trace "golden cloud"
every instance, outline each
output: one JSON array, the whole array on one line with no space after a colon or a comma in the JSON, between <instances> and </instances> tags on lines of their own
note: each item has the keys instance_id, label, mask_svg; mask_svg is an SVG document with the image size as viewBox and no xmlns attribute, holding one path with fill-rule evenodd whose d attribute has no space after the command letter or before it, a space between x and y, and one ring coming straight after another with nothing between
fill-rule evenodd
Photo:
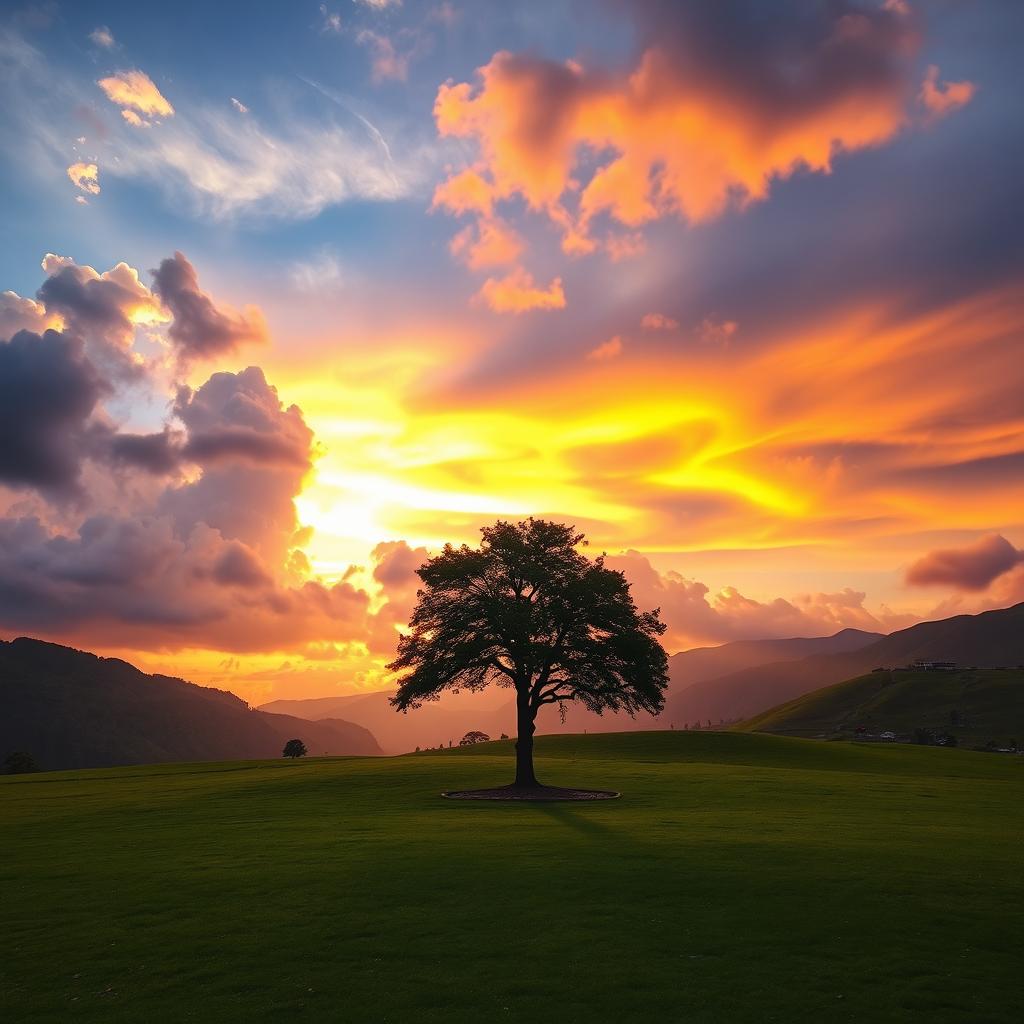
<instances>
[{"instance_id":1,"label":"golden cloud","mask_svg":"<svg viewBox=\"0 0 1024 1024\"><path fill-rule=\"evenodd\" d=\"M91 195L100 195L101 189L98 180L98 166L94 163L77 162L67 167L67 175L77 188Z\"/></svg>"},{"instance_id":2,"label":"golden cloud","mask_svg":"<svg viewBox=\"0 0 1024 1024\"><path fill-rule=\"evenodd\" d=\"M147 122L150 117L173 117L174 109L147 74L137 69L116 72L111 76L100 79L97 83L110 101L122 108L122 114L128 122L137 126Z\"/></svg>"},{"instance_id":3,"label":"golden cloud","mask_svg":"<svg viewBox=\"0 0 1024 1024\"><path fill-rule=\"evenodd\" d=\"M561 280L557 277L545 288L536 284L530 274L521 268L517 268L502 278L490 278L484 283L477 296L478 300L496 312L522 313L533 310L550 310L563 308L566 302Z\"/></svg>"}]
</instances>

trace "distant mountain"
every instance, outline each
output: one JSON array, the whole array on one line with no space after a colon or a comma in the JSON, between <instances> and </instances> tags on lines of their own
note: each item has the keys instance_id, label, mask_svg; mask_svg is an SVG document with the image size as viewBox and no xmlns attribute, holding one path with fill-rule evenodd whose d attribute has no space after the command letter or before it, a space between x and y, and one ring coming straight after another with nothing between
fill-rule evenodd
<instances>
[{"instance_id":1,"label":"distant mountain","mask_svg":"<svg viewBox=\"0 0 1024 1024\"><path fill-rule=\"evenodd\" d=\"M330 714L342 715L371 729L387 752L405 752L417 746L434 746L457 740L471 729L480 729L495 737L516 731L515 703L510 691L492 688L481 693L446 694L439 700L403 715L395 712L388 702L394 691L299 700L277 700L261 706L260 710L284 713L315 720ZM798 659L813 654L850 651L879 639L882 635L847 628L829 637L742 641L711 648L700 648L674 655L669 660L670 676L669 701L686 687L733 670L786 659ZM595 714L578 705L567 704L564 723L556 706L543 708L538 718L538 732L545 734L568 732L611 732L668 728L671 718L665 713L658 717L642 713L631 719L627 714ZM677 727L682 727L684 718L678 718Z\"/></svg>"},{"instance_id":2,"label":"distant mountain","mask_svg":"<svg viewBox=\"0 0 1024 1024\"><path fill-rule=\"evenodd\" d=\"M301 738L311 754L380 754L380 747L368 729L336 717L313 723L296 718L253 710L242 700L226 691L198 686L177 678L146 674L127 663L24 637L0 644L0 760L15 749L29 752L41 768L54 769L168 762L247 759L279 757L287 739Z\"/></svg>"},{"instance_id":3,"label":"distant mountain","mask_svg":"<svg viewBox=\"0 0 1024 1024\"><path fill-rule=\"evenodd\" d=\"M955 736L959 744L977 744L991 740L1001 744L1024 741L1024 669L977 669L953 671L886 670L872 672L810 693L755 716L737 727L742 730L810 737L855 733L859 728L874 736L888 730L899 735L912 735L918 728Z\"/></svg>"},{"instance_id":4,"label":"distant mountain","mask_svg":"<svg viewBox=\"0 0 1024 1024\"><path fill-rule=\"evenodd\" d=\"M883 634L848 628L826 637L773 639L731 642L717 647L696 648L678 653L669 658L670 675L673 690L681 691L691 686L735 672L765 664L797 660L810 656L855 651L883 638Z\"/></svg>"},{"instance_id":5,"label":"distant mountain","mask_svg":"<svg viewBox=\"0 0 1024 1024\"><path fill-rule=\"evenodd\" d=\"M685 722L747 719L777 705L826 686L870 672L874 667L906 666L917 660L944 660L967 666L987 667L1024 664L1024 602L1010 608L922 623L896 632L855 649L754 666L700 682L672 696L662 717Z\"/></svg>"},{"instance_id":6,"label":"distant mountain","mask_svg":"<svg viewBox=\"0 0 1024 1024\"><path fill-rule=\"evenodd\" d=\"M259 711L286 714L316 722L327 716L337 715L358 723L373 732L387 753L402 753L420 747L446 745L450 739L454 745L469 731L479 729L496 738L503 732L515 732L515 715L503 715L499 709L506 701L508 692L493 687L481 693L444 694L438 701L427 702L419 709L405 713L398 712L388 703L395 690L300 700L276 700L260 706Z\"/></svg>"}]
</instances>

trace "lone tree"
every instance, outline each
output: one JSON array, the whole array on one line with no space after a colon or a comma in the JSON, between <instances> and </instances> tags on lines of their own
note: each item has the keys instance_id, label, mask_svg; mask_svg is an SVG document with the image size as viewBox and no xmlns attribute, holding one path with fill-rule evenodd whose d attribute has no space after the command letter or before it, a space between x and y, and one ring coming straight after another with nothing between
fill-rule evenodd
<instances>
[{"instance_id":1,"label":"lone tree","mask_svg":"<svg viewBox=\"0 0 1024 1024\"><path fill-rule=\"evenodd\" d=\"M290 758L299 758L305 756L308 752L306 747L301 739L292 739L287 741L284 747L282 756Z\"/></svg>"},{"instance_id":2,"label":"lone tree","mask_svg":"<svg viewBox=\"0 0 1024 1024\"><path fill-rule=\"evenodd\" d=\"M586 539L572 526L532 519L517 524L501 521L483 529L479 548L447 546L417 571L423 583L410 623L410 633L401 638L390 670L405 673L391 703L402 712L437 698L445 689L479 691L493 682L516 691L517 725L515 787L539 787L533 764L535 719L542 706L576 700L592 711L615 710L661 712L667 680L667 656L658 639L666 629L657 612L638 612L623 573L605 567L603 555L592 561L576 550Z\"/></svg>"},{"instance_id":3,"label":"lone tree","mask_svg":"<svg viewBox=\"0 0 1024 1024\"><path fill-rule=\"evenodd\" d=\"M7 774L22 774L39 772L39 770L33 758L29 753L22 751L16 751L8 755L4 762L4 772Z\"/></svg>"},{"instance_id":4,"label":"lone tree","mask_svg":"<svg viewBox=\"0 0 1024 1024\"><path fill-rule=\"evenodd\" d=\"M490 741L489 735L481 731L476 730L472 730L465 734L463 738L459 741L459 746L468 746Z\"/></svg>"}]
</instances>

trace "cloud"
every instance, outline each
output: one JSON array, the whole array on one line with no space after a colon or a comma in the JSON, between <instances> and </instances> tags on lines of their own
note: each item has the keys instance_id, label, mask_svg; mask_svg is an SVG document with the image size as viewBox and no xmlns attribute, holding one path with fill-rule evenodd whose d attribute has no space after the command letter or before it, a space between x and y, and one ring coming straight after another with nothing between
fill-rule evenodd
<instances>
[{"instance_id":1,"label":"cloud","mask_svg":"<svg viewBox=\"0 0 1024 1024\"><path fill-rule=\"evenodd\" d=\"M299 529L293 502L312 459L312 434L297 406L284 406L256 366L237 374L217 373L195 391L183 389L173 407L173 423L154 435L118 433L102 413L101 402L114 393L95 371L79 338L52 330L40 335L22 331L0 346L0 431L7 442L0 449L0 481L12 488L33 487L42 499L29 514L12 505L0 520L0 628L104 644L156 647L210 645L225 650L267 650L313 642L394 645L394 617L375 621L368 594L346 581L330 586L306 576L294 547L307 535ZM396 586L393 572L385 574L387 587Z\"/></svg>"},{"instance_id":2,"label":"cloud","mask_svg":"<svg viewBox=\"0 0 1024 1024\"><path fill-rule=\"evenodd\" d=\"M251 113L245 117L222 101L192 102L168 115L144 114L134 106L120 106L120 101L136 103L148 110L172 105L155 87L150 95L146 75L136 81L128 70L103 79L119 102L123 119L113 125L82 100L86 83L65 65L53 64L15 32L0 32L0 76L4 93L12 98L4 110L4 128L35 145L42 163L66 173L68 139L83 135L78 120L87 121L89 142L96 149L88 158L103 171L105 192L119 179L148 184L159 190L176 214L221 221L240 217L298 219L314 217L326 207L356 199L390 201L409 196L430 173L437 159L432 149L411 138L399 162L379 129L324 88L315 87L323 100L318 111L306 95L300 105L286 88L281 92L270 121Z\"/></svg>"},{"instance_id":3,"label":"cloud","mask_svg":"<svg viewBox=\"0 0 1024 1024\"><path fill-rule=\"evenodd\" d=\"M158 476L171 475L179 469L182 458L182 445L180 437L166 427L159 432L150 434L113 433L107 438L108 458L112 463L130 466Z\"/></svg>"},{"instance_id":4,"label":"cloud","mask_svg":"<svg viewBox=\"0 0 1024 1024\"><path fill-rule=\"evenodd\" d=\"M138 272L123 262L101 274L88 265L78 265L70 258L48 253L41 264L48 275L36 296L49 314L59 316L66 330L84 339L87 352L102 372L128 377L137 376L141 369L141 357L132 350L136 322L158 322L165 318L154 295L139 279Z\"/></svg>"},{"instance_id":5,"label":"cloud","mask_svg":"<svg viewBox=\"0 0 1024 1024\"><path fill-rule=\"evenodd\" d=\"M101 190L98 180L98 166L94 163L77 162L67 167L67 175L77 188L91 195L99 195Z\"/></svg>"},{"instance_id":6,"label":"cloud","mask_svg":"<svg viewBox=\"0 0 1024 1024\"><path fill-rule=\"evenodd\" d=\"M283 564L298 525L293 500L312 464L313 436L298 406L285 407L259 367L252 366L238 373L217 372L197 390L181 388L173 409L176 419L183 424L187 435L181 454L202 468L200 478L165 492L160 508L170 514L182 531L196 521L206 523L227 539L237 539L258 551L271 564Z\"/></svg>"},{"instance_id":7,"label":"cloud","mask_svg":"<svg viewBox=\"0 0 1024 1024\"><path fill-rule=\"evenodd\" d=\"M530 274L521 268L517 268L502 278L488 278L480 289L477 298L495 312L518 314L533 310L551 310L564 308L566 303L561 278L554 278L546 289L536 284Z\"/></svg>"},{"instance_id":8,"label":"cloud","mask_svg":"<svg viewBox=\"0 0 1024 1024\"><path fill-rule=\"evenodd\" d=\"M48 315L43 304L28 298L21 297L12 291L5 291L0 294L0 340L8 339L20 330L26 330L42 333L47 327L56 326L53 322L54 318Z\"/></svg>"},{"instance_id":9,"label":"cloud","mask_svg":"<svg viewBox=\"0 0 1024 1024\"><path fill-rule=\"evenodd\" d=\"M696 331L697 338L701 343L706 344L727 347L739 329L738 322L730 320L723 320L713 316L709 316L703 319Z\"/></svg>"},{"instance_id":10,"label":"cloud","mask_svg":"<svg viewBox=\"0 0 1024 1024\"><path fill-rule=\"evenodd\" d=\"M660 313L648 313L643 316L641 320L641 325L642 329L650 331L669 331L678 329L679 325L678 320Z\"/></svg>"},{"instance_id":11,"label":"cloud","mask_svg":"<svg viewBox=\"0 0 1024 1024\"><path fill-rule=\"evenodd\" d=\"M49 329L41 335L22 329L7 341L0 341L0 470L0 481L15 486L31 486L65 495L75 492L82 459L89 446L89 419L107 387L87 358L82 339Z\"/></svg>"},{"instance_id":12,"label":"cloud","mask_svg":"<svg viewBox=\"0 0 1024 1024\"><path fill-rule=\"evenodd\" d=\"M287 274L292 285L301 292L322 293L326 289L340 287L350 277L337 253L327 246L318 249L310 259L296 261L288 267Z\"/></svg>"},{"instance_id":13,"label":"cloud","mask_svg":"<svg viewBox=\"0 0 1024 1024\"><path fill-rule=\"evenodd\" d=\"M376 84L387 80L406 81L411 57L410 53L399 53L391 39L371 30L361 30L356 37L357 42L370 49L372 60L371 67L372 79Z\"/></svg>"},{"instance_id":14,"label":"cloud","mask_svg":"<svg viewBox=\"0 0 1024 1024\"><path fill-rule=\"evenodd\" d=\"M105 26L99 26L89 33L88 38L96 45L106 49L113 49L116 45L114 37L109 28Z\"/></svg>"},{"instance_id":15,"label":"cloud","mask_svg":"<svg viewBox=\"0 0 1024 1024\"><path fill-rule=\"evenodd\" d=\"M982 537L975 542L962 548L942 549L929 552L910 566L906 573L906 583L917 586L948 585L962 591L982 591L997 579L1024 562L1024 551L1018 550L1000 534L991 533Z\"/></svg>"},{"instance_id":16,"label":"cloud","mask_svg":"<svg viewBox=\"0 0 1024 1024\"><path fill-rule=\"evenodd\" d=\"M327 4L321 3L319 7L319 12L321 17L320 30L322 34L337 34L341 33L343 26L341 16L335 11L329 8Z\"/></svg>"},{"instance_id":17,"label":"cloud","mask_svg":"<svg viewBox=\"0 0 1024 1024\"><path fill-rule=\"evenodd\" d=\"M698 223L718 216L731 205L745 205L768 197L773 182L801 171L829 173L838 154L883 144L904 127L912 94L913 59L920 45L915 19L899 10L843 0L829 5L786 5L769 20L757 17L756 6L739 2L632 5L642 45L638 59L625 73L501 51L478 70L476 82L447 82L439 88L434 110L439 135L467 141L476 155L439 187L434 203L461 214L489 216L495 205L517 201L542 214L561 232L563 251L580 255L602 246L622 249L615 224L632 230L669 215ZM454 196L470 174L477 193L472 205Z\"/></svg>"},{"instance_id":18,"label":"cloud","mask_svg":"<svg viewBox=\"0 0 1024 1024\"><path fill-rule=\"evenodd\" d=\"M606 565L626 573L635 602L643 611L659 607L668 627L665 642L671 651L702 644L741 640L830 635L844 628L884 631L910 624L904 618L892 617L882 609L877 616L864 608L865 593L848 588L836 593L800 594L792 600L778 598L764 603L745 596L733 587L726 587L713 596L705 583L687 578L676 572L659 573L647 558L634 551L606 558Z\"/></svg>"},{"instance_id":19,"label":"cloud","mask_svg":"<svg viewBox=\"0 0 1024 1024\"><path fill-rule=\"evenodd\" d=\"M161 93L153 81L142 70L132 69L117 72L111 76L98 80L97 84L110 101L121 108L122 117L130 124L136 126L149 126L155 118L173 116L175 112L171 104Z\"/></svg>"},{"instance_id":20,"label":"cloud","mask_svg":"<svg viewBox=\"0 0 1024 1024\"><path fill-rule=\"evenodd\" d=\"M469 225L457 234L450 243L450 251L471 269L480 270L513 264L517 261L525 246L524 239L501 218L480 218L475 225Z\"/></svg>"},{"instance_id":21,"label":"cloud","mask_svg":"<svg viewBox=\"0 0 1024 1024\"><path fill-rule=\"evenodd\" d=\"M607 341L599 345L588 353L586 359L593 361L606 361L614 358L620 355L623 350L623 344L620 336L615 336Z\"/></svg>"},{"instance_id":22,"label":"cloud","mask_svg":"<svg viewBox=\"0 0 1024 1024\"><path fill-rule=\"evenodd\" d=\"M935 65L929 65L918 97L931 119L936 120L966 105L973 97L976 91L976 85L968 81L952 82L939 82L939 68Z\"/></svg>"},{"instance_id":23,"label":"cloud","mask_svg":"<svg viewBox=\"0 0 1024 1024\"><path fill-rule=\"evenodd\" d=\"M180 251L171 258L164 259L153 273L153 291L174 316L168 333L180 357L186 360L211 357L235 350L241 343L264 343L267 339L266 324L257 307L249 307L242 313L217 307L209 296L199 288L197 275L192 265Z\"/></svg>"}]
</instances>

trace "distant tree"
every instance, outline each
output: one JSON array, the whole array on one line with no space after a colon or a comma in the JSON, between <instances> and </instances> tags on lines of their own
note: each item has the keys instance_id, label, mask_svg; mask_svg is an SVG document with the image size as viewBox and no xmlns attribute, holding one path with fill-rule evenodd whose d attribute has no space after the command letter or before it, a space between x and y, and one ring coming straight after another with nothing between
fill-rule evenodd
<instances>
[{"instance_id":1,"label":"distant tree","mask_svg":"<svg viewBox=\"0 0 1024 1024\"><path fill-rule=\"evenodd\" d=\"M481 731L474 730L467 733L459 742L459 746L468 746L483 742L489 742L490 736Z\"/></svg>"},{"instance_id":2,"label":"distant tree","mask_svg":"<svg viewBox=\"0 0 1024 1024\"><path fill-rule=\"evenodd\" d=\"M506 740L510 738L509 737L506 733L502 732L500 736L501 741L502 740Z\"/></svg>"},{"instance_id":3,"label":"distant tree","mask_svg":"<svg viewBox=\"0 0 1024 1024\"><path fill-rule=\"evenodd\" d=\"M638 612L623 573L605 567L603 556L591 561L576 549L586 540L572 526L532 519L516 524L501 521L483 529L479 548L447 546L417 571L423 583L410 623L410 632L399 639L398 655L388 668L404 674L392 703L398 710L414 709L447 689L481 690L493 683L516 690L517 724L515 787L539 786L533 766L535 719L542 706L576 700L592 711L615 710L661 712L668 680L667 657L659 641L666 628L656 612Z\"/></svg>"},{"instance_id":4,"label":"distant tree","mask_svg":"<svg viewBox=\"0 0 1024 1024\"><path fill-rule=\"evenodd\" d=\"M23 751L16 751L7 756L4 762L4 772L7 774L21 774L34 773L40 771L31 755Z\"/></svg>"},{"instance_id":5,"label":"distant tree","mask_svg":"<svg viewBox=\"0 0 1024 1024\"><path fill-rule=\"evenodd\" d=\"M299 758L305 756L308 752L306 747L301 739L291 739L285 744L282 756L289 758Z\"/></svg>"}]
</instances>

